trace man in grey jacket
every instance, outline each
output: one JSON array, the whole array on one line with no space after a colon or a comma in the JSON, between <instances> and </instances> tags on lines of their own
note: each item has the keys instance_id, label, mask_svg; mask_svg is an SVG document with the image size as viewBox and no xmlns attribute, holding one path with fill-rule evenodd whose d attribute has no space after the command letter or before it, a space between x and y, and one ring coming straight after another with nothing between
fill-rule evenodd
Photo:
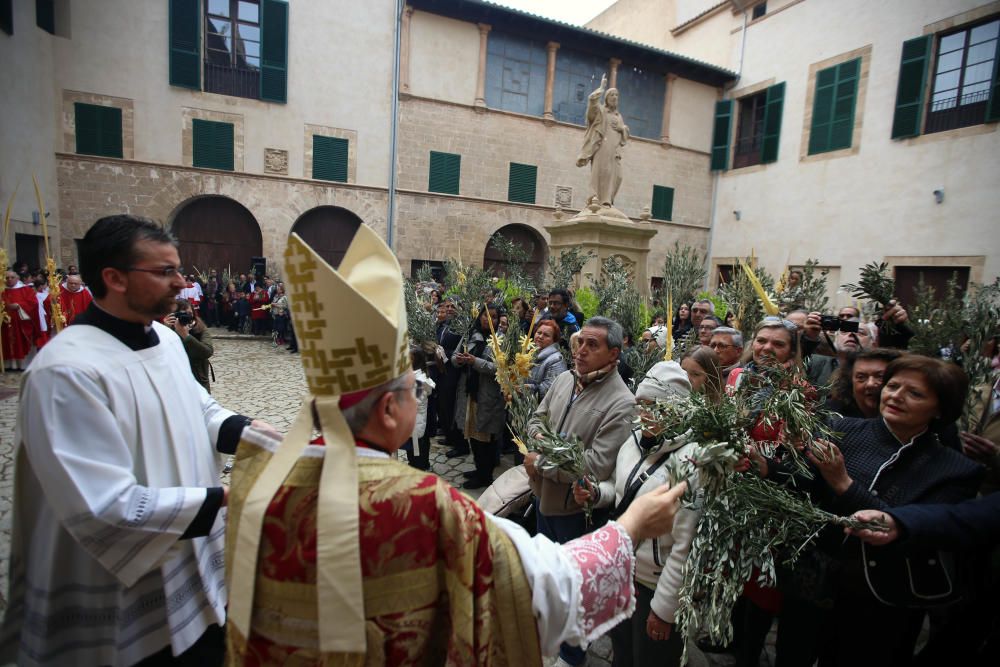
<instances>
[{"instance_id":1,"label":"man in grey jacket","mask_svg":"<svg viewBox=\"0 0 1000 667\"><path fill-rule=\"evenodd\" d=\"M583 442L589 474L599 482L607 480L613 474L619 448L630 434L635 414L635 399L616 370L623 343L623 330L620 324L604 317L593 317L586 321L579 335L580 346L574 357L575 370L564 372L554 382L529 423L529 435L535 437L544 418L556 432L576 435ZM561 544L584 534L587 530L583 507L574 500L572 487L579 480L563 471L555 469L544 470L544 461L535 451L525 456L524 464L529 476L532 490L537 499L537 522L538 532ZM560 652L561 664L582 665L586 654L578 647L564 645Z\"/></svg>"}]
</instances>

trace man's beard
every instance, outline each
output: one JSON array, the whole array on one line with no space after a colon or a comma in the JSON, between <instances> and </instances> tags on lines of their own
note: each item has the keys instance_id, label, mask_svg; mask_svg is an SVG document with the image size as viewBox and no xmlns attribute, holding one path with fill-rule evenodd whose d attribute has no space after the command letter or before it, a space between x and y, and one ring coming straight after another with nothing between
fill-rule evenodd
<instances>
[{"instance_id":1,"label":"man's beard","mask_svg":"<svg viewBox=\"0 0 1000 667\"><path fill-rule=\"evenodd\" d=\"M151 320L158 319L173 312L176 305L176 294L163 297L165 298L158 301L150 303L143 303L127 296L127 305L133 311Z\"/></svg>"}]
</instances>

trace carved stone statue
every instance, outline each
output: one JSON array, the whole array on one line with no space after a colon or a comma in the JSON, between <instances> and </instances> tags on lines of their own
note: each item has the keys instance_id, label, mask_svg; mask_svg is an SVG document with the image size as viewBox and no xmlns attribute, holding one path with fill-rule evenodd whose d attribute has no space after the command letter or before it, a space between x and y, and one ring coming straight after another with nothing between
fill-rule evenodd
<instances>
[{"instance_id":1,"label":"carved stone statue","mask_svg":"<svg viewBox=\"0 0 1000 667\"><path fill-rule=\"evenodd\" d=\"M587 128L583 146L576 162L578 167L583 167L589 162L591 166L591 196L596 198L596 202L605 207L611 207L621 184L621 160L622 150L629 138L629 130L618 110L619 93L616 88L606 89L608 76L604 75L599 88L590 94L586 113Z\"/></svg>"}]
</instances>

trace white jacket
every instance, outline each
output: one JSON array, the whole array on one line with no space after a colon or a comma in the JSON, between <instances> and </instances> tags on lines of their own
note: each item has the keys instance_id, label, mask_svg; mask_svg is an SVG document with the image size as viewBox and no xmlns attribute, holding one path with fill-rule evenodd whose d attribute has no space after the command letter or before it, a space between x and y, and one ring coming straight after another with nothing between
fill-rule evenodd
<instances>
[{"instance_id":1,"label":"white jacket","mask_svg":"<svg viewBox=\"0 0 1000 667\"><path fill-rule=\"evenodd\" d=\"M683 570L697 526L701 511L682 508L676 515L672 531L651 540L645 540L639 544L636 554L635 577L637 582L654 591L651 608L660 619L673 624L678 604L678 594L683 578ZM613 476L600 484L600 494L596 507L610 507L612 498L617 506L622 500L630 476L634 481L665 456L689 456L697 445L686 434L665 442L648 453L643 451L639 444L642 432L635 430L632 435L620 448ZM668 484L667 462L663 462L641 486L637 497ZM688 480L689 488L695 493L698 488L697 471Z\"/></svg>"},{"instance_id":2,"label":"white jacket","mask_svg":"<svg viewBox=\"0 0 1000 667\"><path fill-rule=\"evenodd\" d=\"M419 454L417 441L425 434L426 428L428 404L428 399L430 394L436 386L434 381L429 378L423 370L415 370L414 375L416 381L423 383L424 387L420 398L418 401L418 408L414 428L412 435L414 450Z\"/></svg>"}]
</instances>

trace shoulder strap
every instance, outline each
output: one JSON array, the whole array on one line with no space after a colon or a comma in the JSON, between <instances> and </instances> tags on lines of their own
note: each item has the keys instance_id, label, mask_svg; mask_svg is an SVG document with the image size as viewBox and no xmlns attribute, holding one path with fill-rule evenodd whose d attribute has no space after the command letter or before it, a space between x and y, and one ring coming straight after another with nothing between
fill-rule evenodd
<instances>
[{"instance_id":1,"label":"shoulder strap","mask_svg":"<svg viewBox=\"0 0 1000 667\"><path fill-rule=\"evenodd\" d=\"M611 513L611 519L618 519L628 508L637 496L639 491L643 485L666 461L669 457L670 453L665 453L661 458L654 463L646 470L635 475L635 473L645 460L645 458L641 459L633 470L624 492L621 502L617 504Z\"/></svg>"}]
</instances>

